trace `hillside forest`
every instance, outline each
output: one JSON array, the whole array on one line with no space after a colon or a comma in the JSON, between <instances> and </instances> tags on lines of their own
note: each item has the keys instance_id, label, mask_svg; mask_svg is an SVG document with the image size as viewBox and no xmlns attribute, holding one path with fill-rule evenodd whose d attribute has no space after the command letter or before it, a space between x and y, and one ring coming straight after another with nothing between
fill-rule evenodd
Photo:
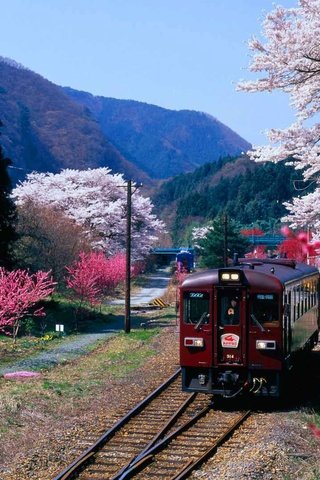
<instances>
[{"instance_id":1,"label":"hillside forest","mask_svg":"<svg viewBox=\"0 0 320 480\"><path fill-rule=\"evenodd\" d=\"M287 212L282 202L290 200L300 192L296 191L300 186L302 177L299 171L283 162L276 164L270 163L258 164L252 161L246 156L239 157L225 157L216 162L203 165L192 173L181 175L163 183L153 197L153 201L160 216L165 218L172 236L173 245L191 245L192 232L193 228L205 225L217 217L226 214L238 224L239 229L259 227L263 232L273 234L278 233L280 226L280 220Z\"/></svg>"}]
</instances>

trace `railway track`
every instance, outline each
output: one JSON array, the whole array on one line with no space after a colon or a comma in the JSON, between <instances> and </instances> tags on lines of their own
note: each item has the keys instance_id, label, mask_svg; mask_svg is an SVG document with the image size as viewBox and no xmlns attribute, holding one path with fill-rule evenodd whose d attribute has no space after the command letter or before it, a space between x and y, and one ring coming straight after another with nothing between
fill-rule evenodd
<instances>
[{"instance_id":1,"label":"railway track","mask_svg":"<svg viewBox=\"0 0 320 480\"><path fill-rule=\"evenodd\" d=\"M82 455L59 474L54 480L70 480L76 478L80 480L96 480L100 479L121 480L135 478L141 480L154 478L158 479L179 480L187 477L191 471L212 455L222 443L228 439L236 428L249 416L250 412L219 412L214 410L210 398L206 395L185 393L181 391L180 371L178 371L109 430L93 445L85 451Z\"/></svg>"}]
</instances>

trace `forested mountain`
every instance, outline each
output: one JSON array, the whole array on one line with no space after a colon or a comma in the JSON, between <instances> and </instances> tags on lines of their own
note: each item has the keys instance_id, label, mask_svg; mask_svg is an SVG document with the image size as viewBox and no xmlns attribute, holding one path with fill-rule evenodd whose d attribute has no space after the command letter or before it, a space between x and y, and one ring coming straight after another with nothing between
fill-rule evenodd
<instances>
[{"instance_id":1,"label":"forested mountain","mask_svg":"<svg viewBox=\"0 0 320 480\"><path fill-rule=\"evenodd\" d=\"M72 168L83 169L108 166L115 172L124 173L126 177L149 184L153 184L152 179L167 178L181 172L191 171L205 162L217 160L221 155L236 154L249 147L248 143L227 127L208 115L202 113L187 111L176 112L134 101L127 101L101 97L95 97L90 94L58 86L10 60L0 57L0 108L3 125L2 143L6 154L12 159L14 166L22 168L21 172L32 170L56 172L63 168Z\"/></svg>"},{"instance_id":2,"label":"forested mountain","mask_svg":"<svg viewBox=\"0 0 320 480\"><path fill-rule=\"evenodd\" d=\"M149 177L125 159L116 148L105 136L97 123L84 107L74 102L63 92L62 88L57 86L35 73L0 57L0 105L1 119L3 123L2 134L2 144L6 153L12 160L15 167L32 170L58 172L62 168L74 168L83 169L104 166L108 166L117 172L123 172L136 179L145 180Z\"/></svg>"},{"instance_id":3,"label":"forested mountain","mask_svg":"<svg viewBox=\"0 0 320 480\"><path fill-rule=\"evenodd\" d=\"M208 114L187 110L175 111L144 103L130 100L119 100L91 95L90 93L76 91L66 87L64 91L74 100L87 107L99 124L104 133L126 158L148 174L152 178L167 178L185 172L191 171L207 162L212 162L227 155L236 155L250 148L250 144L243 139L229 128Z\"/></svg>"},{"instance_id":4,"label":"forested mountain","mask_svg":"<svg viewBox=\"0 0 320 480\"><path fill-rule=\"evenodd\" d=\"M192 227L205 224L209 220L224 212L244 226L259 225L265 230L271 230L277 222L287 212L282 203L297 195L295 188L295 180L301 179L301 174L292 167L286 166L282 163L276 164L271 163L261 164L251 161L246 155L233 158L227 157L216 162L206 164L196 170L191 174L180 175L169 181L165 181L154 195L153 200L156 206L158 214L165 218L173 233L173 240L176 244L188 242Z\"/></svg>"}]
</instances>

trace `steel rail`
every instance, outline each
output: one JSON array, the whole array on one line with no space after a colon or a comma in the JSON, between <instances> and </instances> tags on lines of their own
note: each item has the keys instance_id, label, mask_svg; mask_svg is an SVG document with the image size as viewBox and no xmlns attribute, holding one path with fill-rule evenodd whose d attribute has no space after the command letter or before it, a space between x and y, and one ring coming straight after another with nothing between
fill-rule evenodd
<instances>
[{"instance_id":1,"label":"steel rail","mask_svg":"<svg viewBox=\"0 0 320 480\"><path fill-rule=\"evenodd\" d=\"M130 420L142 410L149 403L168 387L181 373L181 368L179 368L173 375L144 399L140 402L126 415L117 422L108 430L91 446L54 478L53 480L66 480L70 479L72 475L86 463L93 458L94 455L106 444L108 440Z\"/></svg>"},{"instance_id":2,"label":"steel rail","mask_svg":"<svg viewBox=\"0 0 320 480\"><path fill-rule=\"evenodd\" d=\"M209 404L203 408L203 409L182 425L172 432L172 433L165 437L148 450L143 453L143 455L139 455L135 461L131 465L128 469L119 476L113 477L113 480L123 480L127 478L131 478L131 476L141 470L144 466L143 459L148 458L149 461L152 461L152 457L161 450L169 444L171 440L175 438L195 423L201 418L213 407Z\"/></svg>"},{"instance_id":3,"label":"steel rail","mask_svg":"<svg viewBox=\"0 0 320 480\"><path fill-rule=\"evenodd\" d=\"M152 439L137 456L131 459L129 463L121 468L110 480L116 480L120 479L123 474L130 469L135 466L135 467L147 457L153 446L155 446L160 438L164 436L166 433L172 426L195 398L198 394L195 392L191 393L185 401L171 417L166 423L163 427Z\"/></svg>"},{"instance_id":4,"label":"steel rail","mask_svg":"<svg viewBox=\"0 0 320 480\"><path fill-rule=\"evenodd\" d=\"M209 405L205 407L197 414L188 421L162 440L160 441L149 450L145 451L143 455L139 455L121 475L117 475L112 478L112 480L123 480L131 478L153 461L154 455L162 450L176 437L186 430L204 416L213 405ZM235 421L227 431L222 435L195 461L191 460L187 462L181 470L169 480L183 480L189 475L192 470L199 466L211 456L232 434L245 420L251 413L251 411L246 411L243 415Z\"/></svg>"},{"instance_id":5,"label":"steel rail","mask_svg":"<svg viewBox=\"0 0 320 480\"><path fill-rule=\"evenodd\" d=\"M250 415L251 411L250 410L245 412L242 416L233 423L226 433L220 436L198 459L194 461L190 461L174 476L169 480L182 480L188 477L188 476L192 470L199 466L209 458L225 441L227 441L234 432Z\"/></svg>"}]
</instances>

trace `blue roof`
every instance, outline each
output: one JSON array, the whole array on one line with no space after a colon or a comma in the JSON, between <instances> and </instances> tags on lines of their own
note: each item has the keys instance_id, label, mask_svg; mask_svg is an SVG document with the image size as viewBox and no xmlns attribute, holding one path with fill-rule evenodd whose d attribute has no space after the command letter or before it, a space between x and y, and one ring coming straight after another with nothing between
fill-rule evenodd
<instances>
[{"instance_id":1,"label":"blue roof","mask_svg":"<svg viewBox=\"0 0 320 480\"><path fill-rule=\"evenodd\" d=\"M186 252L193 253L194 251L194 249L189 247L172 248L168 248L164 247L165 248L158 247L160 248L156 248L152 249L151 253L156 254L161 254L166 255L164 254L171 255L176 255L177 253Z\"/></svg>"}]
</instances>

